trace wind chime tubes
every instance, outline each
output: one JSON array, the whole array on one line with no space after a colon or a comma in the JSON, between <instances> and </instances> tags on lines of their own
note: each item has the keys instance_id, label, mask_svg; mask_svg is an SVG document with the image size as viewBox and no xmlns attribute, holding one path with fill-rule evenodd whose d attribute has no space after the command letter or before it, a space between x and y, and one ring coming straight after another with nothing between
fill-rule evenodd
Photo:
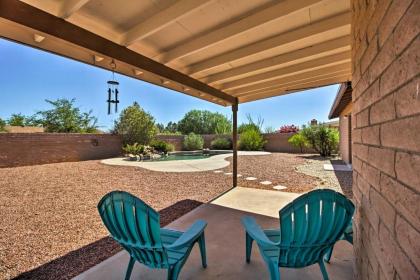
<instances>
[{"instance_id":1,"label":"wind chime tubes","mask_svg":"<svg viewBox=\"0 0 420 280\"><path fill-rule=\"evenodd\" d=\"M108 107L108 115L112 114L111 113L111 104L115 104L115 113L119 112L118 111L118 102L119 104L118 95L119 93L118 88L119 82L115 80L114 73L116 66L116 65L113 59L111 63L112 73L112 80L107 81L108 87L108 101L107 99Z\"/></svg>"}]
</instances>

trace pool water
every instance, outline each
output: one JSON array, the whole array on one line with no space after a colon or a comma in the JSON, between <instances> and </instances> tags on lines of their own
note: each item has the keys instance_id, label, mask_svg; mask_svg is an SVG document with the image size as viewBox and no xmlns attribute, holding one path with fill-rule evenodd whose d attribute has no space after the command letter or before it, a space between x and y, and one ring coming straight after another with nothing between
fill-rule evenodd
<instances>
[{"instance_id":1,"label":"pool water","mask_svg":"<svg viewBox=\"0 0 420 280\"><path fill-rule=\"evenodd\" d=\"M205 159L210 157L212 155L196 154L193 154L189 155L174 155L164 156L158 159L154 159L153 161L167 161L182 160L186 160L201 159Z\"/></svg>"}]
</instances>

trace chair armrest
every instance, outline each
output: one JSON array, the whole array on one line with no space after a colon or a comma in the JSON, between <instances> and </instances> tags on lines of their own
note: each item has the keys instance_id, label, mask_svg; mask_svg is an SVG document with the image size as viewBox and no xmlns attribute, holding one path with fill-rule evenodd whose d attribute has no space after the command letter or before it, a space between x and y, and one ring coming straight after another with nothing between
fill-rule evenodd
<instances>
[{"instance_id":1,"label":"chair armrest","mask_svg":"<svg viewBox=\"0 0 420 280\"><path fill-rule=\"evenodd\" d=\"M193 225L176 240L173 244L164 247L174 250L180 249L189 245L193 242L203 233L206 226L207 226L207 222L203 220L197 220Z\"/></svg>"},{"instance_id":2,"label":"chair armrest","mask_svg":"<svg viewBox=\"0 0 420 280\"><path fill-rule=\"evenodd\" d=\"M241 219L244 227L246 231L250 236L251 238L257 242L259 246L267 247L278 246L279 244L280 243L275 243L270 240L266 235L259 225L256 222L254 218L249 216L246 216Z\"/></svg>"}]
</instances>

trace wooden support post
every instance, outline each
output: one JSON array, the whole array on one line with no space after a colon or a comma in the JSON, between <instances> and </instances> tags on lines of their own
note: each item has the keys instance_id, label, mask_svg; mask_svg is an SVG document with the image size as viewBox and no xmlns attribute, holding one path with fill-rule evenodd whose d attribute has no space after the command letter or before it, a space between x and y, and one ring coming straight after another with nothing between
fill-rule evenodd
<instances>
[{"instance_id":1,"label":"wooden support post","mask_svg":"<svg viewBox=\"0 0 420 280\"><path fill-rule=\"evenodd\" d=\"M238 137L237 128L237 117L238 105L238 101L236 101L236 103L232 105L233 119L232 141L233 145L233 187L237 187L237 176L238 172L237 171L238 167L237 156L237 141Z\"/></svg>"}]
</instances>

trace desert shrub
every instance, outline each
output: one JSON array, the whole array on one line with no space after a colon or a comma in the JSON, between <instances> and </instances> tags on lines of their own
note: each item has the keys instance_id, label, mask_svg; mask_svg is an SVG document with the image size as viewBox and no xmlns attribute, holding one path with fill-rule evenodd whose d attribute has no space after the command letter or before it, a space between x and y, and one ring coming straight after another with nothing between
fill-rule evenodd
<instances>
[{"instance_id":1,"label":"desert shrub","mask_svg":"<svg viewBox=\"0 0 420 280\"><path fill-rule=\"evenodd\" d=\"M135 144L127 144L123 147L123 151L127 154L131 154L136 156L142 154L144 151L144 146L137 143L133 143Z\"/></svg>"},{"instance_id":2,"label":"desert shrub","mask_svg":"<svg viewBox=\"0 0 420 280\"><path fill-rule=\"evenodd\" d=\"M264 133L271 134L271 133L275 133L277 131L273 128L275 127L269 126L268 126L264 129Z\"/></svg>"},{"instance_id":3,"label":"desert shrub","mask_svg":"<svg viewBox=\"0 0 420 280\"><path fill-rule=\"evenodd\" d=\"M155 139L155 140L152 141L150 145L154 150L158 152L165 153L166 155L166 153L174 151L174 149L175 149L173 144L168 143L164 141Z\"/></svg>"},{"instance_id":4,"label":"desert shrub","mask_svg":"<svg viewBox=\"0 0 420 280\"><path fill-rule=\"evenodd\" d=\"M285 125L281 126L279 130L277 131L280 133L295 133L299 131L299 128L296 126L292 124L293 125Z\"/></svg>"},{"instance_id":5,"label":"desert shrub","mask_svg":"<svg viewBox=\"0 0 420 280\"><path fill-rule=\"evenodd\" d=\"M6 131L5 126L6 126L6 122L0 118L0 132Z\"/></svg>"},{"instance_id":6,"label":"desert shrub","mask_svg":"<svg viewBox=\"0 0 420 280\"><path fill-rule=\"evenodd\" d=\"M12 114L8 121L8 124L11 126L19 126L24 127L25 125L26 120L25 116L20 113L16 114Z\"/></svg>"},{"instance_id":7,"label":"desert shrub","mask_svg":"<svg viewBox=\"0 0 420 280\"><path fill-rule=\"evenodd\" d=\"M338 130L334 128L330 128L322 125L313 125L305 128L301 130L302 135L306 138L310 146L317 151L320 155L324 157L331 156L332 153L338 151L339 134Z\"/></svg>"},{"instance_id":8,"label":"desert shrub","mask_svg":"<svg viewBox=\"0 0 420 280\"><path fill-rule=\"evenodd\" d=\"M264 145L266 142L261 134L258 130L251 128L246 130L240 134L239 143L239 149L242 150L251 151L255 151L262 150Z\"/></svg>"},{"instance_id":9,"label":"desert shrub","mask_svg":"<svg viewBox=\"0 0 420 280\"><path fill-rule=\"evenodd\" d=\"M303 133L296 133L288 139L288 142L295 147L299 148L301 153L303 153L303 149L308 146L308 142L306 138L301 134Z\"/></svg>"},{"instance_id":10,"label":"desert shrub","mask_svg":"<svg viewBox=\"0 0 420 280\"><path fill-rule=\"evenodd\" d=\"M212 149L221 150L227 150L232 149L232 141L229 139L225 137L218 137L212 141L211 142L211 147Z\"/></svg>"},{"instance_id":11,"label":"desert shrub","mask_svg":"<svg viewBox=\"0 0 420 280\"><path fill-rule=\"evenodd\" d=\"M193 134L195 133L191 133L187 135L186 135L183 142L184 149L190 151L195 150L199 150L203 148L204 141L201 135Z\"/></svg>"},{"instance_id":12,"label":"desert shrub","mask_svg":"<svg viewBox=\"0 0 420 280\"><path fill-rule=\"evenodd\" d=\"M134 104L124 109L121 113L118 120L115 122L114 131L112 131L116 133L122 135L124 144L132 144L136 143L147 145L153 140L157 132L157 129L155 125L155 121L152 115L146 112L141 108L137 102L134 102Z\"/></svg>"}]
</instances>

